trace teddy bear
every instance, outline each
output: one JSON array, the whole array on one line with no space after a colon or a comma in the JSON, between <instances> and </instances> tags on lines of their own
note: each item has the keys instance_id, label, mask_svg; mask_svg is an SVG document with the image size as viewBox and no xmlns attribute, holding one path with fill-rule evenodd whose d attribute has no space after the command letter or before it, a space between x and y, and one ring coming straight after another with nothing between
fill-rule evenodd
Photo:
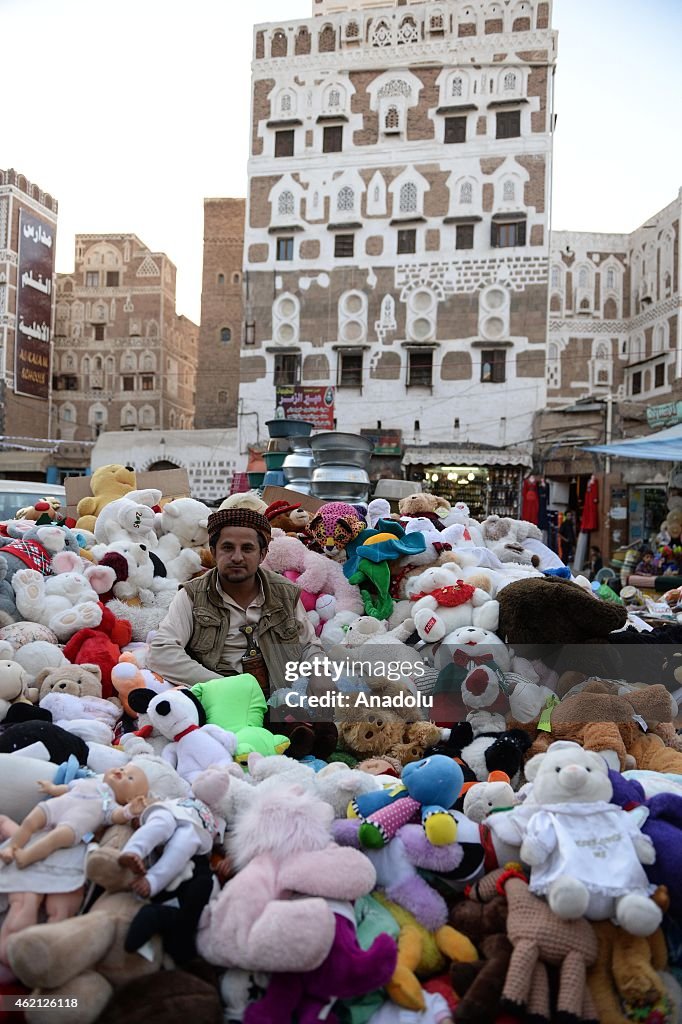
<instances>
[{"instance_id":1,"label":"teddy bear","mask_svg":"<svg viewBox=\"0 0 682 1024\"><path fill-rule=\"evenodd\" d=\"M441 740L441 730L430 722L420 721L408 722L394 711L385 707L379 711L363 708L353 713L345 712L343 721L338 724L340 747L360 758L389 756L397 758L403 765L420 760L425 752Z\"/></svg>"},{"instance_id":2,"label":"teddy bear","mask_svg":"<svg viewBox=\"0 0 682 1024\"><path fill-rule=\"evenodd\" d=\"M58 725L87 739L102 735L98 742L109 743L113 740L113 730L122 710L117 700L102 699L101 672L99 666L94 664L76 665L65 665L57 669L46 669L37 676L36 683L39 688L39 706L51 713L53 722ZM85 723L101 723L103 727L100 731Z\"/></svg>"},{"instance_id":3,"label":"teddy bear","mask_svg":"<svg viewBox=\"0 0 682 1024\"><path fill-rule=\"evenodd\" d=\"M514 790L511 785L509 776L503 772L491 772L487 781L464 785L465 793L462 810L466 817L470 820L481 824L490 814L505 810L509 810L517 804L518 799Z\"/></svg>"},{"instance_id":4,"label":"teddy bear","mask_svg":"<svg viewBox=\"0 0 682 1024\"><path fill-rule=\"evenodd\" d=\"M8 535L0 538L0 568L4 570L3 581L11 583L17 572L28 568L46 576L53 572L53 558L58 553L69 553L78 558L80 567L80 550L76 535L69 528L57 526L36 526L29 520L20 520L7 525Z\"/></svg>"},{"instance_id":5,"label":"teddy bear","mask_svg":"<svg viewBox=\"0 0 682 1024\"><path fill-rule=\"evenodd\" d=\"M412 614L416 629L421 639L431 643L441 640L458 627L475 625L495 632L498 625L499 605L479 583L485 584L485 580L473 577L466 583L460 578L459 567L456 563L446 563L440 566L428 568L418 575L411 578L407 587L409 598L413 603Z\"/></svg>"},{"instance_id":6,"label":"teddy bear","mask_svg":"<svg viewBox=\"0 0 682 1024\"><path fill-rule=\"evenodd\" d=\"M247 492L241 492L233 494L224 499L220 505L219 510L225 509L238 508L249 509L256 512L264 513L268 505L254 490Z\"/></svg>"},{"instance_id":7,"label":"teddy bear","mask_svg":"<svg viewBox=\"0 0 682 1024\"><path fill-rule=\"evenodd\" d=\"M313 517L299 504L292 504L283 500L272 502L265 510L264 515L270 522L272 528L281 530L289 536L298 536L305 533L305 529L310 523Z\"/></svg>"},{"instance_id":8,"label":"teddy bear","mask_svg":"<svg viewBox=\"0 0 682 1024\"><path fill-rule=\"evenodd\" d=\"M99 602L101 593L109 589L115 577L113 571L108 567L93 565L81 572L75 566L84 564L67 552L62 552L63 558L56 554L52 561L54 575L44 576L35 569L21 569L13 575L12 584L16 597L17 607L25 619L37 622L51 629L60 641L66 641L81 628L96 628L102 620L102 607Z\"/></svg>"},{"instance_id":9,"label":"teddy bear","mask_svg":"<svg viewBox=\"0 0 682 1024\"><path fill-rule=\"evenodd\" d=\"M665 969L668 959L665 938L661 928L646 938L632 936L607 920L593 924L598 944L597 959L588 972L587 982L595 1007L598 1021L608 1024L630 1024L633 1018L628 1011L636 1007L641 1019L657 1019L643 1016L645 1007L663 1003L666 998L666 987L660 972ZM658 1019L667 1019L661 1014Z\"/></svg>"},{"instance_id":10,"label":"teddy bear","mask_svg":"<svg viewBox=\"0 0 682 1024\"><path fill-rule=\"evenodd\" d=\"M105 505L98 515L93 529L97 543L107 545L120 540L145 544L153 551L158 545L158 538L155 530L156 516L152 506L157 505L161 497L161 490L130 491L126 497L119 498Z\"/></svg>"},{"instance_id":11,"label":"teddy bear","mask_svg":"<svg viewBox=\"0 0 682 1024\"><path fill-rule=\"evenodd\" d=\"M366 646L391 645L400 648L410 637L414 631L414 622L409 618L393 629L389 629L388 623L384 620L379 620L370 616L361 615L346 630L340 646L346 648L353 649Z\"/></svg>"},{"instance_id":12,"label":"teddy bear","mask_svg":"<svg viewBox=\"0 0 682 1024\"><path fill-rule=\"evenodd\" d=\"M471 962L454 962L449 965L448 979L458 998L457 1007L457 1024L475 1024L496 1019L513 948L507 936L507 900L497 892L496 883L502 872L493 870L467 889L466 898L455 903L449 910L449 922L452 927L465 934L478 949L481 959Z\"/></svg>"},{"instance_id":13,"label":"teddy bear","mask_svg":"<svg viewBox=\"0 0 682 1024\"><path fill-rule=\"evenodd\" d=\"M115 616L110 605L103 605L102 610L102 618L97 628L83 628L73 634L64 646L64 657L74 665L90 663L98 666L101 672L102 695L106 700L114 696L112 672L120 657L122 649L132 641L132 627L127 619ZM52 667L60 667L58 662ZM44 667L48 667L47 661Z\"/></svg>"},{"instance_id":14,"label":"teddy bear","mask_svg":"<svg viewBox=\"0 0 682 1024\"><path fill-rule=\"evenodd\" d=\"M426 656L437 672L434 688L428 694L432 698L431 718L446 725L457 721L465 715L475 732L505 731L506 727L504 716L508 708L507 699L508 690L507 677L512 666L512 655L501 639L492 631L471 625L460 627L447 634L440 643L434 644Z\"/></svg>"},{"instance_id":15,"label":"teddy bear","mask_svg":"<svg viewBox=\"0 0 682 1024\"><path fill-rule=\"evenodd\" d=\"M641 832L637 819L610 803L613 793L606 762L601 756L572 742L556 741L545 754L537 754L526 763L525 776L532 784L532 814L525 824L525 835L521 847L521 860L531 867L530 892L546 896L550 908L560 919L573 920L585 916L590 920L613 919L632 935L649 936L661 925L661 910L649 897L654 887L649 884L643 865L655 861L655 849L650 839Z\"/></svg>"},{"instance_id":16,"label":"teddy bear","mask_svg":"<svg viewBox=\"0 0 682 1024\"><path fill-rule=\"evenodd\" d=\"M4 626L21 620L21 614L17 609L14 591L10 582L6 581L7 565L0 562L0 626Z\"/></svg>"},{"instance_id":17,"label":"teddy bear","mask_svg":"<svg viewBox=\"0 0 682 1024\"><path fill-rule=\"evenodd\" d=\"M529 755L545 752L557 740L573 741L585 748L600 753L612 768L621 770L644 766L637 763L633 751L641 730L640 721L648 732L660 723L673 722L678 707L664 686L659 684L621 694L609 680L588 680L578 692L568 694L560 701L550 705L546 712L526 723L518 719L518 706L513 691L509 698L511 718L510 724L527 730L533 741ZM675 751L671 751L675 756L682 768L682 755Z\"/></svg>"},{"instance_id":18,"label":"teddy bear","mask_svg":"<svg viewBox=\"0 0 682 1024\"><path fill-rule=\"evenodd\" d=\"M442 519L451 512L451 505L447 500L436 495L428 493L417 492L399 500L398 506L400 520L406 520L418 517L427 517L438 529L442 524Z\"/></svg>"},{"instance_id":19,"label":"teddy bear","mask_svg":"<svg viewBox=\"0 0 682 1024\"><path fill-rule=\"evenodd\" d=\"M157 533L161 539L165 534L171 534L176 537L183 549L189 548L199 551L208 546L208 517L211 511L207 505L193 498L185 497L175 499L164 505L161 513L157 513L156 524Z\"/></svg>"},{"instance_id":20,"label":"teddy bear","mask_svg":"<svg viewBox=\"0 0 682 1024\"><path fill-rule=\"evenodd\" d=\"M136 481L134 472L130 469L118 464L109 464L101 467L94 471L90 479L91 495L82 498L78 503L77 507L78 519L76 525L77 529L84 529L92 532L97 517L106 504L134 490Z\"/></svg>"},{"instance_id":21,"label":"teddy bear","mask_svg":"<svg viewBox=\"0 0 682 1024\"><path fill-rule=\"evenodd\" d=\"M36 501L34 505L23 507L16 511L14 519L27 519L42 525L48 525L56 520L61 520L65 518L65 511L62 509L61 500L53 496L46 496Z\"/></svg>"},{"instance_id":22,"label":"teddy bear","mask_svg":"<svg viewBox=\"0 0 682 1024\"><path fill-rule=\"evenodd\" d=\"M166 608L177 591L179 581L157 573L157 556L150 549L147 543L138 542L127 538L122 538L107 545L99 545L92 550L100 566L108 566L116 572L116 579L108 592L103 595L103 600L108 603L112 596L127 603L149 606L159 605ZM191 557L198 560L195 552L188 552Z\"/></svg>"},{"instance_id":23,"label":"teddy bear","mask_svg":"<svg viewBox=\"0 0 682 1024\"><path fill-rule=\"evenodd\" d=\"M0 658L14 661L21 665L28 677L30 685L34 685L38 675L44 668L57 668L68 663L71 659L65 656L55 637L54 642L39 640L16 646L5 640L0 640Z\"/></svg>"},{"instance_id":24,"label":"teddy bear","mask_svg":"<svg viewBox=\"0 0 682 1024\"><path fill-rule=\"evenodd\" d=\"M30 678L20 664L11 660L2 660L0 664L0 722L5 721L17 720L17 713L24 717L27 711L31 712L38 699L38 688L30 686ZM13 716L10 712L12 708L16 709Z\"/></svg>"}]
</instances>

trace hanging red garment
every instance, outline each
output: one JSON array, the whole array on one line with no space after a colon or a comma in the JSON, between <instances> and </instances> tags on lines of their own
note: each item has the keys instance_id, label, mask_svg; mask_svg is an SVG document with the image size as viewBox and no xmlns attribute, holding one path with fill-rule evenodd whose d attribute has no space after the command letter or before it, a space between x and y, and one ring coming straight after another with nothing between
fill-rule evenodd
<instances>
[{"instance_id":1,"label":"hanging red garment","mask_svg":"<svg viewBox=\"0 0 682 1024\"><path fill-rule=\"evenodd\" d=\"M528 478L523 481L522 496L522 510L521 519L537 525L539 516L539 498L537 481L533 478Z\"/></svg>"},{"instance_id":2,"label":"hanging red garment","mask_svg":"<svg viewBox=\"0 0 682 1024\"><path fill-rule=\"evenodd\" d=\"M581 531L586 532L594 531L599 529L599 485L596 478L592 477L589 482L586 489L581 526Z\"/></svg>"}]
</instances>

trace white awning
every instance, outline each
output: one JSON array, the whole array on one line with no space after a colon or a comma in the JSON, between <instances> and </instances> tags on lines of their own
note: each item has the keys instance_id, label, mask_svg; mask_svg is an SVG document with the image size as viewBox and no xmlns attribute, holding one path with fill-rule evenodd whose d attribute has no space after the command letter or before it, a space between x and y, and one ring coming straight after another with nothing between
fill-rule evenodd
<instances>
[{"instance_id":1,"label":"white awning","mask_svg":"<svg viewBox=\"0 0 682 1024\"><path fill-rule=\"evenodd\" d=\"M440 446L406 446L402 462L403 465L446 466L522 466L528 468L532 468L532 460L529 454L518 449L509 448L501 449L475 448L453 445L448 447Z\"/></svg>"}]
</instances>

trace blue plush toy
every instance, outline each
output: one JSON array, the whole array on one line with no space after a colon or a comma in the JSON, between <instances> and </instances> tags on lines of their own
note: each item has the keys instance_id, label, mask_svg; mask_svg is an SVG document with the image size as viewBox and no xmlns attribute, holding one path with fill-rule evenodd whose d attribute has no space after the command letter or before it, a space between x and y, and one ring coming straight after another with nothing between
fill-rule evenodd
<instances>
[{"instance_id":1,"label":"blue plush toy","mask_svg":"<svg viewBox=\"0 0 682 1024\"><path fill-rule=\"evenodd\" d=\"M440 846L454 842L456 838L456 822L449 810L457 800L463 784L463 772L455 761L445 755L433 755L407 765L403 770L400 783L388 790L361 795L353 801L352 810L362 821L359 832L360 844L369 849L377 849L385 846L402 826L414 821L421 821L431 845Z\"/></svg>"}]
</instances>

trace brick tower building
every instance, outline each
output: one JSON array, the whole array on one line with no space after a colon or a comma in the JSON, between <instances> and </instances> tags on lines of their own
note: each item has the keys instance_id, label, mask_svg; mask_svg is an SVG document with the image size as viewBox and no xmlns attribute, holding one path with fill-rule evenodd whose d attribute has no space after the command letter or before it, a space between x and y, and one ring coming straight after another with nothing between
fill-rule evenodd
<instances>
[{"instance_id":1,"label":"brick tower building","mask_svg":"<svg viewBox=\"0 0 682 1024\"><path fill-rule=\"evenodd\" d=\"M204 200L204 238L201 319L197 373L195 425L196 429L234 427L237 423L240 347L243 335L243 292L242 271L244 236L245 200L226 198Z\"/></svg>"}]
</instances>

